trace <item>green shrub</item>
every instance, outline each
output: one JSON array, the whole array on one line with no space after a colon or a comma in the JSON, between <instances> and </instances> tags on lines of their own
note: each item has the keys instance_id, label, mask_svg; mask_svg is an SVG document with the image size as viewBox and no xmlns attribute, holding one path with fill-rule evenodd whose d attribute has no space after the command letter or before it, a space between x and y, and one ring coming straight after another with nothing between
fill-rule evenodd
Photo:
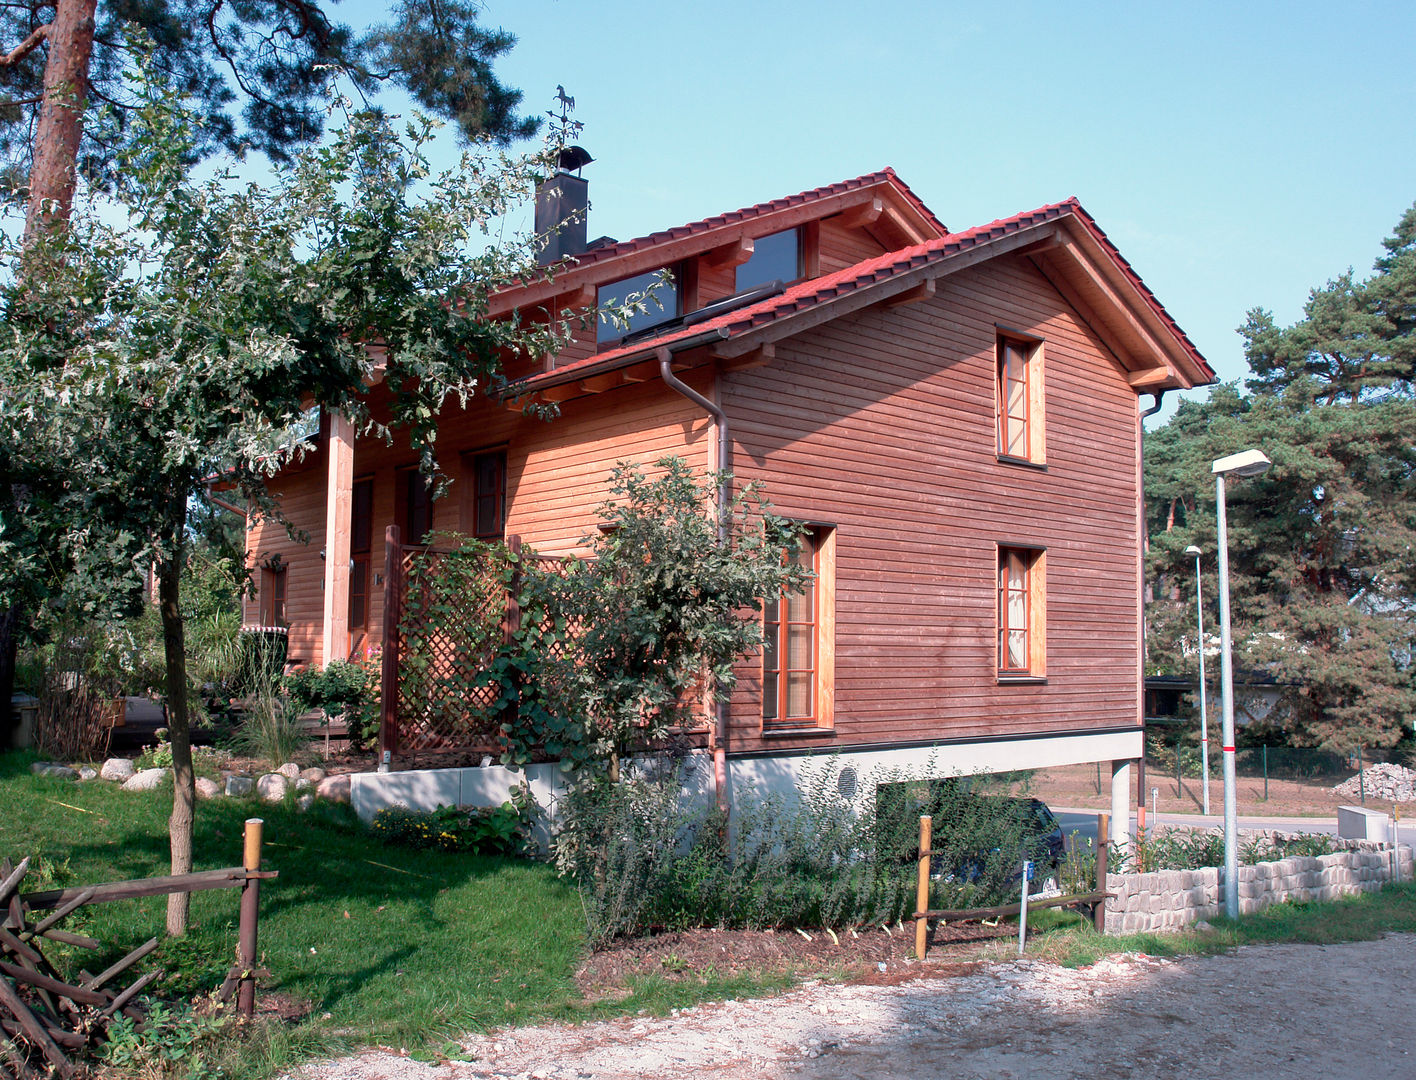
<instances>
[{"instance_id":1,"label":"green shrub","mask_svg":"<svg viewBox=\"0 0 1416 1080\"><path fill-rule=\"evenodd\" d=\"M1178 828L1154 831L1149 835L1135 838L1128 853L1113 844L1110 869L1113 873L1149 872L1160 870L1191 870L1225 865L1223 833ZM1295 856L1315 856L1329 854L1339 850L1333 838L1323 835L1307 834L1290 839L1273 841L1263 836L1241 839L1237 855L1240 864L1248 865Z\"/></svg>"},{"instance_id":2,"label":"green shrub","mask_svg":"<svg viewBox=\"0 0 1416 1080\"><path fill-rule=\"evenodd\" d=\"M322 669L307 666L285 677L284 685L297 714L313 709L320 709L328 716L344 716L351 746L355 749L365 748L376 738L379 724L380 670L378 652L361 661L333 660Z\"/></svg>"},{"instance_id":3,"label":"green shrub","mask_svg":"<svg viewBox=\"0 0 1416 1080\"><path fill-rule=\"evenodd\" d=\"M999 797L996 787L976 777L970 783L911 780L899 773L874 774L856 782L877 797L857 803L843 794L842 762L834 758L803 774L798 794L739 794L728 830L718 810L692 797L692 779L670 761L627 771L618 784L583 776L560 803L554 847L558 869L580 887L592 943L654 930L710 926L757 929L794 926L845 926L894 922L914 912L919 812L936 813L935 851L943 853L931 901L954 907L995 903L1015 892L1018 866L1028 848L1024 801Z\"/></svg>"},{"instance_id":4,"label":"green shrub","mask_svg":"<svg viewBox=\"0 0 1416 1080\"><path fill-rule=\"evenodd\" d=\"M531 833L533 820L529 810L529 802L522 798L506 802L498 807L439 807L432 811L416 811L400 806L379 811L372 824L372 829L387 845L489 855L523 856L534 850Z\"/></svg>"}]
</instances>

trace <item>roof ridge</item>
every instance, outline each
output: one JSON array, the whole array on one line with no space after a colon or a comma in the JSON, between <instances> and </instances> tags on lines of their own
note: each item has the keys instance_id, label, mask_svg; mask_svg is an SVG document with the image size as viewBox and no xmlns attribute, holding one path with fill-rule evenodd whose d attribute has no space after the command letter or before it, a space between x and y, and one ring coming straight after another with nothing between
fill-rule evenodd
<instances>
[{"instance_id":1,"label":"roof ridge","mask_svg":"<svg viewBox=\"0 0 1416 1080\"><path fill-rule=\"evenodd\" d=\"M948 229L910 187L898 175L892 167L887 166L878 170L732 210L592 249L574 256L577 265L587 265L720 226L833 195L886 182L897 188L917 211L945 234Z\"/></svg>"}]
</instances>

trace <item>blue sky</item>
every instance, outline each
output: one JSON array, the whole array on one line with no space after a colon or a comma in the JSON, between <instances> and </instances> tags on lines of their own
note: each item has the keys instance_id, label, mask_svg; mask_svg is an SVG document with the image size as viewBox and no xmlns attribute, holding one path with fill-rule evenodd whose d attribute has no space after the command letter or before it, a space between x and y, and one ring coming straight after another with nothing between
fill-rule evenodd
<instances>
[{"instance_id":1,"label":"blue sky","mask_svg":"<svg viewBox=\"0 0 1416 1080\"><path fill-rule=\"evenodd\" d=\"M604 0L488 0L482 22L516 33L520 43L497 66L504 80L524 90L526 110L548 110L559 82L576 98L592 199L590 234L625 238L892 165L950 228L961 229L1076 194L1225 379L1245 373L1238 327L1250 306L1265 306L1285 324L1299 317L1307 291L1352 266L1365 275L1400 215L1416 198L1415 3L996 4L859 2L667 4ZM379 5L355 3L336 10L353 24L378 15Z\"/></svg>"}]
</instances>

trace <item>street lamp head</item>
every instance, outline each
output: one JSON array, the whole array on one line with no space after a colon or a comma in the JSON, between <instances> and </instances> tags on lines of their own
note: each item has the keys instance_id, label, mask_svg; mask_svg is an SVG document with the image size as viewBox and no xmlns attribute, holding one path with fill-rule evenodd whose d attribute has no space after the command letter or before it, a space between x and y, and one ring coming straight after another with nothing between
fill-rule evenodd
<instances>
[{"instance_id":1,"label":"street lamp head","mask_svg":"<svg viewBox=\"0 0 1416 1080\"><path fill-rule=\"evenodd\" d=\"M1191 544L1184 551L1185 555L1199 558L1202 554L1202 550L1196 545Z\"/></svg>"},{"instance_id":2,"label":"street lamp head","mask_svg":"<svg viewBox=\"0 0 1416 1080\"><path fill-rule=\"evenodd\" d=\"M1268 471L1272 462L1260 450L1250 449L1212 461L1212 473L1230 475L1238 477L1250 477L1260 475Z\"/></svg>"}]
</instances>

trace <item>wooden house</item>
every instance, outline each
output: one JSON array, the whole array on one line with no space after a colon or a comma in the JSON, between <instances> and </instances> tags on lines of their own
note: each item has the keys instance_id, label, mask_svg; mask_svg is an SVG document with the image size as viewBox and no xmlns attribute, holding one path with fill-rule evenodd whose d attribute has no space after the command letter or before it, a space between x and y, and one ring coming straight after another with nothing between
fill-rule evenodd
<instances>
[{"instance_id":1,"label":"wooden house","mask_svg":"<svg viewBox=\"0 0 1416 1080\"><path fill-rule=\"evenodd\" d=\"M789 783L807 755L836 751L854 768L925 763L944 774L1108 761L1118 819L1124 822L1130 763L1142 755L1141 419L1143 398L1212 381L1212 369L1075 198L952 233L890 169L630 240L584 243L584 220L555 239L571 268L500 296L493 312L588 306L642 287L661 270L672 279L628 333L604 323L526 375L525 391L560 407L559 420L530 419L512 403L482 398L442 423L438 457L454 479L450 496L430 502L409 450L355 437L339 418L326 419L316 453L275 482L288 516L309 534L309 544L293 544L280 527L257 526L248 538L259 587L247 621L288 624L291 659L317 664L380 641L384 526L395 522L409 538L435 527L489 538L515 533L544 554L580 547L615 462L681 455L698 469L730 468L739 482L760 480L779 513L807 523L816 582L811 595L768 605L767 653L746 659L721 725L705 737L716 757L719 783ZM462 801L486 776L443 778L426 797L397 773L365 787L366 801ZM583 206L584 180L565 174L557 180Z\"/></svg>"}]
</instances>

